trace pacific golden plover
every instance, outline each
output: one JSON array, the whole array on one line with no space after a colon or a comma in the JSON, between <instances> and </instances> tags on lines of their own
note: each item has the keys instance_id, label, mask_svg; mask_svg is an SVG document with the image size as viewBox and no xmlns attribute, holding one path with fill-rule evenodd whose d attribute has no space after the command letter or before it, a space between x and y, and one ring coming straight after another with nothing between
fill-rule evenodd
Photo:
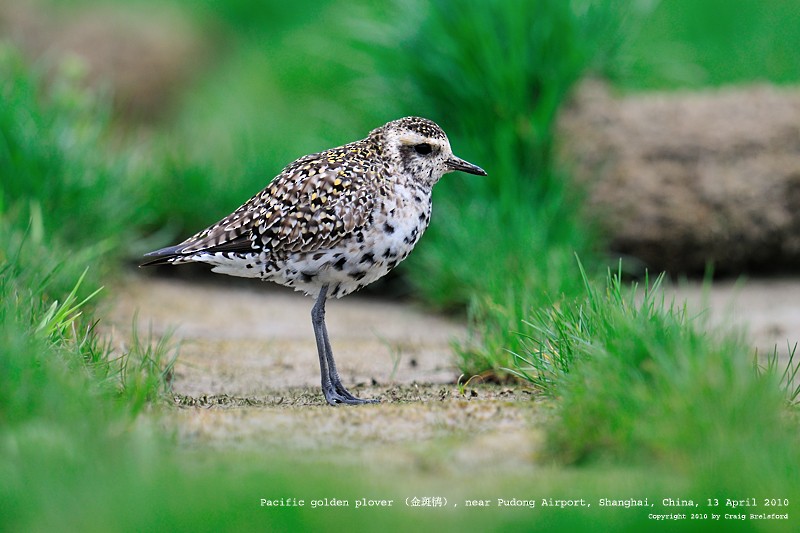
<instances>
[{"instance_id":1,"label":"pacific golden plover","mask_svg":"<svg viewBox=\"0 0 800 533\"><path fill-rule=\"evenodd\" d=\"M365 139L300 158L283 169L264 190L254 196L230 215L179 244L145 254L154 258L141 266L198 262L212 265L212 271L234 276L260 278L291 287L316 298L311 314L320 364L322 388L326 401L331 405L372 403L377 401L357 398L344 387L337 372L324 318L326 298L350 294L385 275L410 253L431 220L431 189L444 174L455 170L486 176L484 170L453 155L447 136L436 123L420 117L405 117L373 130Z\"/></svg>"}]
</instances>

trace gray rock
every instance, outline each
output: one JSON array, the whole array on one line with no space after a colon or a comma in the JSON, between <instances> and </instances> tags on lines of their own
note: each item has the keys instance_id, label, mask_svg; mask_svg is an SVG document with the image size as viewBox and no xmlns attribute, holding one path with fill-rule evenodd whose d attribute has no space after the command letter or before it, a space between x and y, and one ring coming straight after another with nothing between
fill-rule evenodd
<instances>
[{"instance_id":1,"label":"gray rock","mask_svg":"<svg viewBox=\"0 0 800 533\"><path fill-rule=\"evenodd\" d=\"M193 77L198 75L209 62L208 44L198 28L179 11L166 5L127 5L119 2L113 5L59 6L25 0L0 1L0 40L12 43L28 61L56 67L66 60L79 64L86 71L83 82L110 89L116 109L129 121L140 122L155 121L168 113L174 100Z\"/></svg>"},{"instance_id":2,"label":"gray rock","mask_svg":"<svg viewBox=\"0 0 800 533\"><path fill-rule=\"evenodd\" d=\"M646 93L618 98L597 81L583 84L559 119L560 159L589 190L591 212L599 217L610 239L612 251L639 259L651 270L690 273L702 272L707 262L713 262L716 273L787 269L800 266L800 92L795 88L780 88L764 85L694 92Z\"/></svg>"}]
</instances>

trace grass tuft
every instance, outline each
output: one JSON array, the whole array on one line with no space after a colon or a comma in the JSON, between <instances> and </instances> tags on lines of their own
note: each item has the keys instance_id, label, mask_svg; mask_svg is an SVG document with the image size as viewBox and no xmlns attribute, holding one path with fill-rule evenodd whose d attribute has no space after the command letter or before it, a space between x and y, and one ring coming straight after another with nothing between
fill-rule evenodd
<instances>
[{"instance_id":1,"label":"grass tuft","mask_svg":"<svg viewBox=\"0 0 800 533\"><path fill-rule=\"evenodd\" d=\"M169 332L156 338L151 330L145 339L140 338L138 331L136 318L134 318L130 347L123 348L123 355L120 359L119 376L124 403L135 413L144 408L147 404L166 397L172 390L172 383L174 368L180 345L173 343Z\"/></svg>"},{"instance_id":2,"label":"grass tuft","mask_svg":"<svg viewBox=\"0 0 800 533\"><path fill-rule=\"evenodd\" d=\"M788 353L788 359L782 361L776 345L773 350L766 358L766 365L760 365L758 354L754 357L754 365L759 376L765 376L777 379L780 389L784 392L786 400L789 406L796 406L800 401L800 362L797 361L796 356L798 344L791 345L787 343Z\"/></svg>"},{"instance_id":3,"label":"grass tuft","mask_svg":"<svg viewBox=\"0 0 800 533\"><path fill-rule=\"evenodd\" d=\"M529 350L518 356L516 374L529 380L559 400L559 415L549 430L549 453L568 464L616 462L669 465L685 475L696 476L697 487L740 487L744 476L758 477L762 487L770 486L789 491L787 472L798 472L800 464L791 454L797 434L785 421L785 392L793 399L794 390L786 388L786 378L795 372L788 369L782 380L774 365L763 372L755 372L748 358L752 350L741 335L711 329L698 317L689 316L685 306L666 301L661 286L662 276L640 289L637 285L625 286L620 271L609 273L604 286L596 287L581 268L585 289L584 297L564 301L533 314L524 340ZM766 471L774 473L773 479L763 480ZM748 457L747 466L741 465L741 457Z\"/></svg>"},{"instance_id":4,"label":"grass tuft","mask_svg":"<svg viewBox=\"0 0 800 533\"><path fill-rule=\"evenodd\" d=\"M75 322L81 314L81 308L102 290L102 287L97 289L83 299L79 303L77 300L77 293L81 286L88 270L88 267L82 274L71 291L62 302L53 301L36 326L34 330L35 333L43 333L52 340L57 339L62 343L75 337L68 332L74 332L75 328Z\"/></svg>"}]
</instances>

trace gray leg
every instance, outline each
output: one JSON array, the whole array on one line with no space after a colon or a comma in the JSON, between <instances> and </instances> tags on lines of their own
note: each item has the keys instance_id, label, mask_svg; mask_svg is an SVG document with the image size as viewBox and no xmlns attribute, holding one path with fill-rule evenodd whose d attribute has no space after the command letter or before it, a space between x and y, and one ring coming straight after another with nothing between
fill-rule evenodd
<instances>
[{"instance_id":1,"label":"gray leg","mask_svg":"<svg viewBox=\"0 0 800 533\"><path fill-rule=\"evenodd\" d=\"M328 404L335 405L342 403L350 404L377 403L378 400L366 400L358 398L349 392L342 383L337 372L324 318L328 286L323 286L313 307L311 314L320 363L322 391Z\"/></svg>"}]
</instances>

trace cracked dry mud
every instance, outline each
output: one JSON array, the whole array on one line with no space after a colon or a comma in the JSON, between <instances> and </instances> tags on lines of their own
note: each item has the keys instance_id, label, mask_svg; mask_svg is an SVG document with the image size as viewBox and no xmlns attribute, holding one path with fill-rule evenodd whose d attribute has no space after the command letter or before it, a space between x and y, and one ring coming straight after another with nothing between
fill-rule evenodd
<instances>
[{"instance_id":1,"label":"cracked dry mud","mask_svg":"<svg viewBox=\"0 0 800 533\"><path fill-rule=\"evenodd\" d=\"M173 378L174 406L163 415L162 423L175 430L181 446L279 450L302 458L323 450L336 451L336 461L359 463L371 459L399 467L435 461L435 468L470 469L490 468L494 472L534 468L542 440L542 424L553 411L551 403L537 399L524 385L502 386L472 381L462 395L451 342L467 337L465 324L427 312L411 303L382 301L356 295L328 302L327 320L337 364L345 384L359 397L382 399L379 405L331 408L325 405L319 387L319 367L310 319L311 298L272 285L251 281L247 283L213 282L131 275L110 291L103 325L119 347L128 341L135 315L141 336L150 331L157 338L171 331L181 347ZM761 354L776 343L786 353L787 340L794 344L800 331L800 282L789 280L755 280L738 289L734 283L716 284L705 299L697 283L668 290L668 298L688 299L691 309L711 308L711 322L748 328Z\"/></svg>"}]
</instances>

